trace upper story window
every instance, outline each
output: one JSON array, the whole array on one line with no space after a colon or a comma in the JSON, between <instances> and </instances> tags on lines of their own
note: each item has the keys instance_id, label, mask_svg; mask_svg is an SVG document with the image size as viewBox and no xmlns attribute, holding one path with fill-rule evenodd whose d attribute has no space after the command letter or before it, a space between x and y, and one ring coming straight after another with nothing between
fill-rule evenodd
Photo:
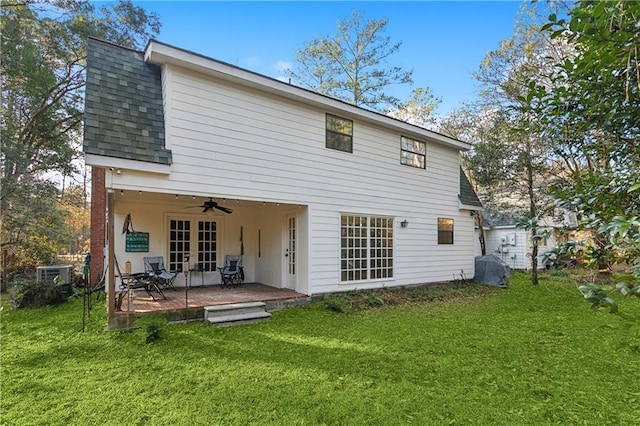
<instances>
[{"instance_id":1,"label":"upper story window","mask_svg":"<svg viewBox=\"0 0 640 426\"><path fill-rule=\"evenodd\" d=\"M454 219L448 218L438 218L438 244L454 244Z\"/></svg>"},{"instance_id":2,"label":"upper story window","mask_svg":"<svg viewBox=\"0 0 640 426\"><path fill-rule=\"evenodd\" d=\"M426 149L426 143L401 136L401 164L419 168L425 169Z\"/></svg>"},{"instance_id":3,"label":"upper story window","mask_svg":"<svg viewBox=\"0 0 640 426\"><path fill-rule=\"evenodd\" d=\"M353 152L353 121L326 113L326 147L351 153Z\"/></svg>"}]
</instances>

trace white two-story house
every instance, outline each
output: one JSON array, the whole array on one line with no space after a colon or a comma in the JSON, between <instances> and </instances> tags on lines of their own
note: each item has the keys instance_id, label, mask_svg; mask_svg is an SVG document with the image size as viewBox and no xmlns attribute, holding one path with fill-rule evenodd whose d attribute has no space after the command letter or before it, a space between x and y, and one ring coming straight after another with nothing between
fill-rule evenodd
<instances>
[{"instance_id":1,"label":"white two-story house","mask_svg":"<svg viewBox=\"0 0 640 426\"><path fill-rule=\"evenodd\" d=\"M107 264L131 262L134 273L143 269L143 256L163 256L168 269L179 272L186 256L202 270L206 284L219 283L217 268L228 254L242 254L245 280L313 295L323 293L448 281L460 276L474 277L474 211L482 207L460 167L459 154L471 147L467 143L207 57L152 40L142 53L92 39L88 47L84 147L86 165L92 166L92 278L107 270L107 282L114 282L114 272ZM178 278L176 285L184 285L184 279ZM123 226L137 233L124 233Z\"/></svg>"}]
</instances>

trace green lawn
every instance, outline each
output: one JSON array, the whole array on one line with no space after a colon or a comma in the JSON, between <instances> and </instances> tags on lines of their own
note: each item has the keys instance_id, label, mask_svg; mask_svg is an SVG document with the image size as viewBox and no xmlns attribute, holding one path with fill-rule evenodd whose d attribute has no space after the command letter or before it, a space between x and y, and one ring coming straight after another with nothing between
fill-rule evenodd
<instances>
[{"instance_id":1,"label":"green lawn","mask_svg":"<svg viewBox=\"0 0 640 426\"><path fill-rule=\"evenodd\" d=\"M540 286L532 289L524 275L514 274L509 290L495 290L482 297L463 297L445 302L398 305L340 314L327 310L322 303L274 312L271 322L220 329L204 323L162 324L163 338L150 346L143 343L149 318L135 323L141 326L132 332L102 332L105 321L103 306L94 308L86 333L80 333L82 300L73 300L61 306L30 311L11 311L6 299L1 317L1 424L6 425L112 425L317 424L360 425L437 424L638 424L640 417L640 327L612 315L591 312L569 279L543 275ZM628 299L627 308L638 311L637 304Z\"/></svg>"}]
</instances>

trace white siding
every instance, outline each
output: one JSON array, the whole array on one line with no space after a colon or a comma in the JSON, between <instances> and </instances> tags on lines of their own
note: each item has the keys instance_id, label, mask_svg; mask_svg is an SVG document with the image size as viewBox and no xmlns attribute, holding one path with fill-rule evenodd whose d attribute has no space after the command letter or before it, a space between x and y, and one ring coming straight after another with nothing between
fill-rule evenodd
<instances>
[{"instance_id":1,"label":"white siding","mask_svg":"<svg viewBox=\"0 0 640 426\"><path fill-rule=\"evenodd\" d=\"M513 226L506 226L504 227L498 227L485 231L487 254L494 254L499 257L513 269L519 269L526 270L531 269L531 255L532 251L531 238L531 233ZM555 246L555 239L551 236L545 244L540 245L538 249L538 268L544 268L543 259L544 254ZM515 235L515 245L509 244L509 236ZM479 256L479 243L476 243L475 253ZM502 243L503 237L507 244ZM476 237L478 232L476 229Z\"/></svg>"},{"instance_id":2,"label":"white siding","mask_svg":"<svg viewBox=\"0 0 640 426\"><path fill-rule=\"evenodd\" d=\"M172 94L165 96L167 136L170 140L173 162L169 176L130 172L112 178L115 187L140 188L152 192L209 194L222 197L306 206L301 217L304 224L301 254L308 256L308 270L303 269L299 281L301 289L310 294L359 288L414 284L453 279L463 273L468 277L473 276L473 220L469 213L458 209L459 177L459 150L427 141L426 170L400 165L400 134L354 120L353 154L325 148L325 113L329 112L251 89L234 85L168 65L164 69L163 87L172 89ZM339 283L340 213L352 213L394 217L394 278L390 280L345 285ZM263 229L263 240L275 245L264 254L273 257L270 262L280 262L277 244L273 242L280 231L280 223L268 225L264 218L256 217L256 229ZM437 245L437 217L453 218L455 222L454 245ZM261 259L255 266L255 271L275 286L281 277ZM410 222L407 228L399 227L402 220Z\"/></svg>"}]
</instances>

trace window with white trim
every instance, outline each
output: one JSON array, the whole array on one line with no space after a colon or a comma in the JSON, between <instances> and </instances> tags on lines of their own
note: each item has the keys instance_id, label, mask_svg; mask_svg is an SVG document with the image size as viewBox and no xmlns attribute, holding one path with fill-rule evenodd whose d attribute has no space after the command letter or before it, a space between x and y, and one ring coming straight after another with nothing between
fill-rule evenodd
<instances>
[{"instance_id":1,"label":"window with white trim","mask_svg":"<svg viewBox=\"0 0 640 426\"><path fill-rule=\"evenodd\" d=\"M426 159L426 143L401 136L401 164L404 165L425 169Z\"/></svg>"},{"instance_id":2,"label":"window with white trim","mask_svg":"<svg viewBox=\"0 0 640 426\"><path fill-rule=\"evenodd\" d=\"M185 258L189 256L190 250L191 233L190 230L190 220L171 219L169 222L169 255L168 270L172 272L182 272L182 263Z\"/></svg>"},{"instance_id":3,"label":"window with white trim","mask_svg":"<svg viewBox=\"0 0 640 426\"><path fill-rule=\"evenodd\" d=\"M384 217L353 215L341 215L341 282L389 278L393 277L393 219Z\"/></svg>"},{"instance_id":4,"label":"window with white trim","mask_svg":"<svg viewBox=\"0 0 640 426\"><path fill-rule=\"evenodd\" d=\"M217 247L217 236L216 221L198 221L198 259L199 267L204 271L216 271Z\"/></svg>"},{"instance_id":5,"label":"window with white trim","mask_svg":"<svg viewBox=\"0 0 640 426\"><path fill-rule=\"evenodd\" d=\"M192 253L194 257L189 259L192 266L197 266L204 271L216 271L217 263L217 244L218 238L216 221L204 221L193 219L169 219L169 253L168 270L172 272L183 272L183 263ZM191 248L195 247L193 254Z\"/></svg>"}]
</instances>

